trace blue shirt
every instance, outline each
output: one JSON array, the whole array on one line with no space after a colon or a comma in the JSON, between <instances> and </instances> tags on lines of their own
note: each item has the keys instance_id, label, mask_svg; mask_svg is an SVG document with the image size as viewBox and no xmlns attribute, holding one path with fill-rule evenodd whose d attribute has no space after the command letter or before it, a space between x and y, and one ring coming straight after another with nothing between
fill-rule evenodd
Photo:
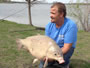
<instances>
[{"instance_id":1,"label":"blue shirt","mask_svg":"<svg viewBox=\"0 0 90 68\"><path fill-rule=\"evenodd\" d=\"M72 43L72 47L75 48L76 47L77 35L77 30L78 32L76 24L71 20L67 18L64 18L64 23L60 28L56 28L56 24L51 22L47 24L45 31L45 35L46 35L54 40L57 44L57 46L58 44L60 48L63 47L64 43Z\"/></svg>"}]
</instances>

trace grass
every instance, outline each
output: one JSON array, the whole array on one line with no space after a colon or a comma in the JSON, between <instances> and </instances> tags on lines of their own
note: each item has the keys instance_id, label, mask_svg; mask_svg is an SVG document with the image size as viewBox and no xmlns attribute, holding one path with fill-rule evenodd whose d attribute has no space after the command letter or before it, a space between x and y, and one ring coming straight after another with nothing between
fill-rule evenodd
<instances>
[{"instance_id":1,"label":"grass","mask_svg":"<svg viewBox=\"0 0 90 68\"><path fill-rule=\"evenodd\" d=\"M90 68L90 32L79 31L78 33L78 37L77 46L75 50L74 55L73 55L71 60L71 64L73 67L74 68Z\"/></svg>"},{"instance_id":2,"label":"grass","mask_svg":"<svg viewBox=\"0 0 90 68\"><path fill-rule=\"evenodd\" d=\"M4 21L0 21L0 68L22 68L26 65L28 67L25 67L26 68L28 68L31 62L33 57L26 51L24 50L19 51L17 50L16 41L17 38L23 38L34 35L40 34L44 34L44 31L38 30L35 29L37 28L27 25L19 24L13 23L15 22Z\"/></svg>"},{"instance_id":3,"label":"grass","mask_svg":"<svg viewBox=\"0 0 90 68\"><path fill-rule=\"evenodd\" d=\"M19 38L24 38L26 37L35 35L40 34L44 34L44 31L36 29L36 28L29 25L17 24L15 22L5 21L0 21L0 68L34 68L38 68L37 66L35 67L35 65L32 67L30 67L32 62L33 58L27 51L22 49L23 50L18 51L17 48L16 39ZM75 50L74 54L71 59L70 67L73 68L90 68L90 32L79 31L78 33L78 37L77 46Z\"/></svg>"}]
</instances>

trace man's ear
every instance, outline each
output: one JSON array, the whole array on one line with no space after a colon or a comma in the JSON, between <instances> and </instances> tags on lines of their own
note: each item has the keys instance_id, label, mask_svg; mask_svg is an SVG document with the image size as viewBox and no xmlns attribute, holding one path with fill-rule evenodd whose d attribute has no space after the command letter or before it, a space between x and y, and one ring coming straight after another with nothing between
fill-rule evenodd
<instances>
[{"instance_id":1,"label":"man's ear","mask_svg":"<svg viewBox=\"0 0 90 68\"><path fill-rule=\"evenodd\" d=\"M64 13L62 11L60 14L60 17L64 17Z\"/></svg>"}]
</instances>

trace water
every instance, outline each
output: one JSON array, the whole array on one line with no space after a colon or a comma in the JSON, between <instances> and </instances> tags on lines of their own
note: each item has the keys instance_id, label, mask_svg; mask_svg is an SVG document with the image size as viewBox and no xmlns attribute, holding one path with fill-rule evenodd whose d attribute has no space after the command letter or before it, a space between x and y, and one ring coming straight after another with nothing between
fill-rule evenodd
<instances>
[{"instance_id":1,"label":"water","mask_svg":"<svg viewBox=\"0 0 90 68\"><path fill-rule=\"evenodd\" d=\"M0 19L5 18L5 21L6 20L12 21L16 22L20 24L29 24L28 15L28 7L26 3L1 3L0 6ZM31 11L32 19L32 24L35 26L41 27L45 27L46 25L50 20L49 16L50 14L50 10L49 12L50 6L46 5L42 5L41 3L41 5L37 4L36 5L32 5ZM6 16L11 16L9 17ZM4 17L8 17L6 18Z\"/></svg>"},{"instance_id":2,"label":"water","mask_svg":"<svg viewBox=\"0 0 90 68\"><path fill-rule=\"evenodd\" d=\"M27 3L0 3L0 19L5 18L5 19L6 20L13 21L20 24L29 24L28 15L28 7ZM32 24L35 26L41 27L45 27L46 25L46 23L47 25L49 21L50 23L50 8L51 4L34 4L33 6L32 4L31 10L32 20ZM70 7L67 6L73 6L71 5L66 5L67 9L67 11L68 17L75 21L78 25L78 28L81 29L82 29L82 27L79 21L80 20L75 17L69 16L69 13L74 12L78 13L75 11L80 11L78 10L73 10L71 9L75 7L70 8ZM83 13L82 14L84 19L84 15L87 8L86 9L87 5L83 4L84 5L80 5L80 8L84 8L82 9ZM90 23L90 13L88 19L89 21L89 25ZM6 16L11 16L9 17ZM6 18L4 17L8 17ZM90 8L90 5L89 6Z\"/></svg>"}]
</instances>

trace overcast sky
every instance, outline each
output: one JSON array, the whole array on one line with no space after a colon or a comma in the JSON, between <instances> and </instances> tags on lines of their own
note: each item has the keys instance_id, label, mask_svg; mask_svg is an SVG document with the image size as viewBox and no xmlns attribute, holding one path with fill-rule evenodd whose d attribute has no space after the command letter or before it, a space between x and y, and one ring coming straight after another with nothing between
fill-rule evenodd
<instances>
[{"instance_id":1,"label":"overcast sky","mask_svg":"<svg viewBox=\"0 0 90 68\"><path fill-rule=\"evenodd\" d=\"M69 3L71 1L74 3L78 1L79 1L79 0L45 0L50 3L57 1L58 2ZM80 0L80 3L81 2L83 2L83 0Z\"/></svg>"},{"instance_id":2,"label":"overcast sky","mask_svg":"<svg viewBox=\"0 0 90 68\"><path fill-rule=\"evenodd\" d=\"M44 0L45 1L49 3L51 3L57 1L57 2L70 3L70 1L72 1L72 3L78 3L78 2L82 3L83 2L83 3L86 3L84 2L85 0ZM25 2L25 0L11 0L11 1L20 1L20 2ZM43 0L38 0L38 1L43 1ZM90 3L90 0L87 1ZM77 1L79 1L77 2Z\"/></svg>"}]
</instances>

